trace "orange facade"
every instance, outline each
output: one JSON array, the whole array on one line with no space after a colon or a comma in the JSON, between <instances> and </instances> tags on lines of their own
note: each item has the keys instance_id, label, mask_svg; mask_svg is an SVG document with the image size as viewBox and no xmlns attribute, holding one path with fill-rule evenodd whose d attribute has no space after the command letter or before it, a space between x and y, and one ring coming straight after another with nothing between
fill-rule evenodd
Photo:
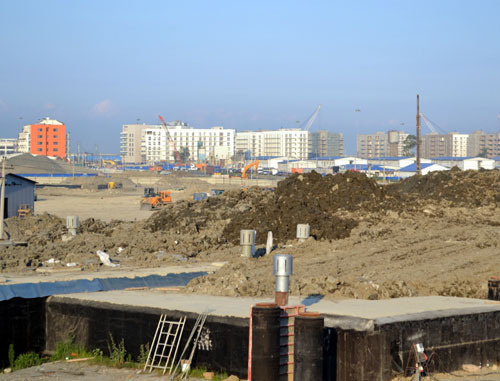
<instances>
[{"instance_id":1,"label":"orange facade","mask_svg":"<svg viewBox=\"0 0 500 381\"><path fill-rule=\"evenodd\" d=\"M31 125L30 138L30 153L35 155L56 156L64 159L66 155L66 129L65 125L35 124Z\"/></svg>"}]
</instances>

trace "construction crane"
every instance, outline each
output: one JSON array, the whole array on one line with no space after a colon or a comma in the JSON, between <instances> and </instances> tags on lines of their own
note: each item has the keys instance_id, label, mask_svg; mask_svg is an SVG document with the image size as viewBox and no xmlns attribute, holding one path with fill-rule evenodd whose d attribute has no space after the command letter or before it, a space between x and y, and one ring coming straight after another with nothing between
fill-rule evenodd
<instances>
[{"instance_id":1,"label":"construction crane","mask_svg":"<svg viewBox=\"0 0 500 381\"><path fill-rule=\"evenodd\" d=\"M308 131L314 122L321 108L321 103L312 114L307 121L303 123L303 127L301 126L299 127L305 131Z\"/></svg>"},{"instance_id":2,"label":"construction crane","mask_svg":"<svg viewBox=\"0 0 500 381\"><path fill-rule=\"evenodd\" d=\"M419 114L422 119L423 119L425 123L432 133L437 134L439 134L435 127L433 126L435 126L439 129L444 133L447 133L435 123L433 122L429 119L421 112Z\"/></svg>"},{"instance_id":3,"label":"construction crane","mask_svg":"<svg viewBox=\"0 0 500 381\"><path fill-rule=\"evenodd\" d=\"M159 118L161 122L163 127L166 132L167 137L169 141L172 146L176 160L180 165L183 165L183 162L179 152L178 151L176 147L175 143L170 134L167 123L166 123L161 115L159 115Z\"/></svg>"}]
</instances>

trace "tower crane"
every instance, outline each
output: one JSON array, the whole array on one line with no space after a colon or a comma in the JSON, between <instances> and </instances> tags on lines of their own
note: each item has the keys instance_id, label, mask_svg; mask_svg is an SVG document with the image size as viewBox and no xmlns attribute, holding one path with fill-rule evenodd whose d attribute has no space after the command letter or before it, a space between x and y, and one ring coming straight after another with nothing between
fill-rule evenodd
<instances>
[{"instance_id":1,"label":"tower crane","mask_svg":"<svg viewBox=\"0 0 500 381\"><path fill-rule=\"evenodd\" d=\"M319 105L318 105L316 109L313 113L305 123L303 129L304 131L308 131L314 122L321 108L321 104Z\"/></svg>"},{"instance_id":2,"label":"tower crane","mask_svg":"<svg viewBox=\"0 0 500 381\"><path fill-rule=\"evenodd\" d=\"M181 157L176 147L175 143L170 134L167 123L166 123L161 115L159 115L159 118L164 129L166 133L167 137L169 141L172 146L176 160L180 165L183 165L183 162Z\"/></svg>"}]
</instances>

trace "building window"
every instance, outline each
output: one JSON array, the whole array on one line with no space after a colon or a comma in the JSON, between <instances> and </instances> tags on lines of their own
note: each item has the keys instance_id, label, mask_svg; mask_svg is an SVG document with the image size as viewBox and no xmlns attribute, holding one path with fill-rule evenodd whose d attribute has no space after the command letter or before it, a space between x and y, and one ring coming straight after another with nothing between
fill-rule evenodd
<instances>
[{"instance_id":1,"label":"building window","mask_svg":"<svg viewBox=\"0 0 500 381\"><path fill-rule=\"evenodd\" d=\"M53 142L54 145L58 145L58 142Z\"/></svg>"},{"instance_id":2,"label":"building window","mask_svg":"<svg viewBox=\"0 0 500 381\"><path fill-rule=\"evenodd\" d=\"M37 150L38 152L42 152L42 148L38 148Z\"/></svg>"},{"instance_id":3,"label":"building window","mask_svg":"<svg viewBox=\"0 0 500 381\"><path fill-rule=\"evenodd\" d=\"M42 145L42 142L39 142L36 144L41 145Z\"/></svg>"},{"instance_id":4,"label":"building window","mask_svg":"<svg viewBox=\"0 0 500 381\"><path fill-rule=\"evenodd\" d=\"M58 138L58 135L54 135L53 138L56 139Z\"/></svg>"},{"instance_id":5,"label":"building window","mask_svg":"<svg viewBox=\"0 0 500 381\"><path fill-rule=\"evenodd\" d=\"M42 128L38 128L38 131L41 132L44 130Z\"/></svg>"},{"instance_id":6,"label":"building window","mask_svg":"<svg viewBox=\"0 0 500 381\"><path fill-rule=\"evenodd\" d=\"M40 138L44 137L41 135L36 136L39 138Z\"/></svg>"},{"instance_id":7,"label":"building window","mask_svg":"<svg viewBox=\"0 0 500 381\"><path fill-rule=\"evenodd\" d=\"M54 128L53 131L56 132L58 131L58 128Z\"/></svg>"},{"instance_id":8,"label":"building window","mask_svg":"<svg viewBox=\"0 0 500 381\"><path fill-rule=\"evenodd\" d=\"M58 151L58 148L54 148L53 151L56 152Z\"/></svg>"}]
</instances>

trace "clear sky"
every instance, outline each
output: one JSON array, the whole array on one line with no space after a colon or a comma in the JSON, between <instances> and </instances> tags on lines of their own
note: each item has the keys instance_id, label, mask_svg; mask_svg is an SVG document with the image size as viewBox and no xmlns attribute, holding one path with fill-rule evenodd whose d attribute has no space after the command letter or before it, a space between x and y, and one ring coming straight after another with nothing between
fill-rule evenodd
<instances>
[{"instance_id":1,"label":"clear sky","mask_svg":"<svg viewBox=\"0 0 500 381\"><path fill-rule=\"evenodd\" d=\"M494 132L499 130L500 94L500 0L363 1L220 1L32 0L0 0L0 137L16 137L21 127L47 116L63 121L71 132L72 151L80 141L82 149L93 152L97 143L101 152L119 152L119 135L123 124L139 122L157 123L159 113L167 120L181 120L202 128L218 125L239 130L272 129L297 126L297 121L304 122L319 104L323 106L311 131L322 129L344 133L347 153L354 152L355 134L400 129L413 132L415 128L416 94L421 94L421 111L446 131L471 132L476 129Z\"/></svg>"}]
</instances>

